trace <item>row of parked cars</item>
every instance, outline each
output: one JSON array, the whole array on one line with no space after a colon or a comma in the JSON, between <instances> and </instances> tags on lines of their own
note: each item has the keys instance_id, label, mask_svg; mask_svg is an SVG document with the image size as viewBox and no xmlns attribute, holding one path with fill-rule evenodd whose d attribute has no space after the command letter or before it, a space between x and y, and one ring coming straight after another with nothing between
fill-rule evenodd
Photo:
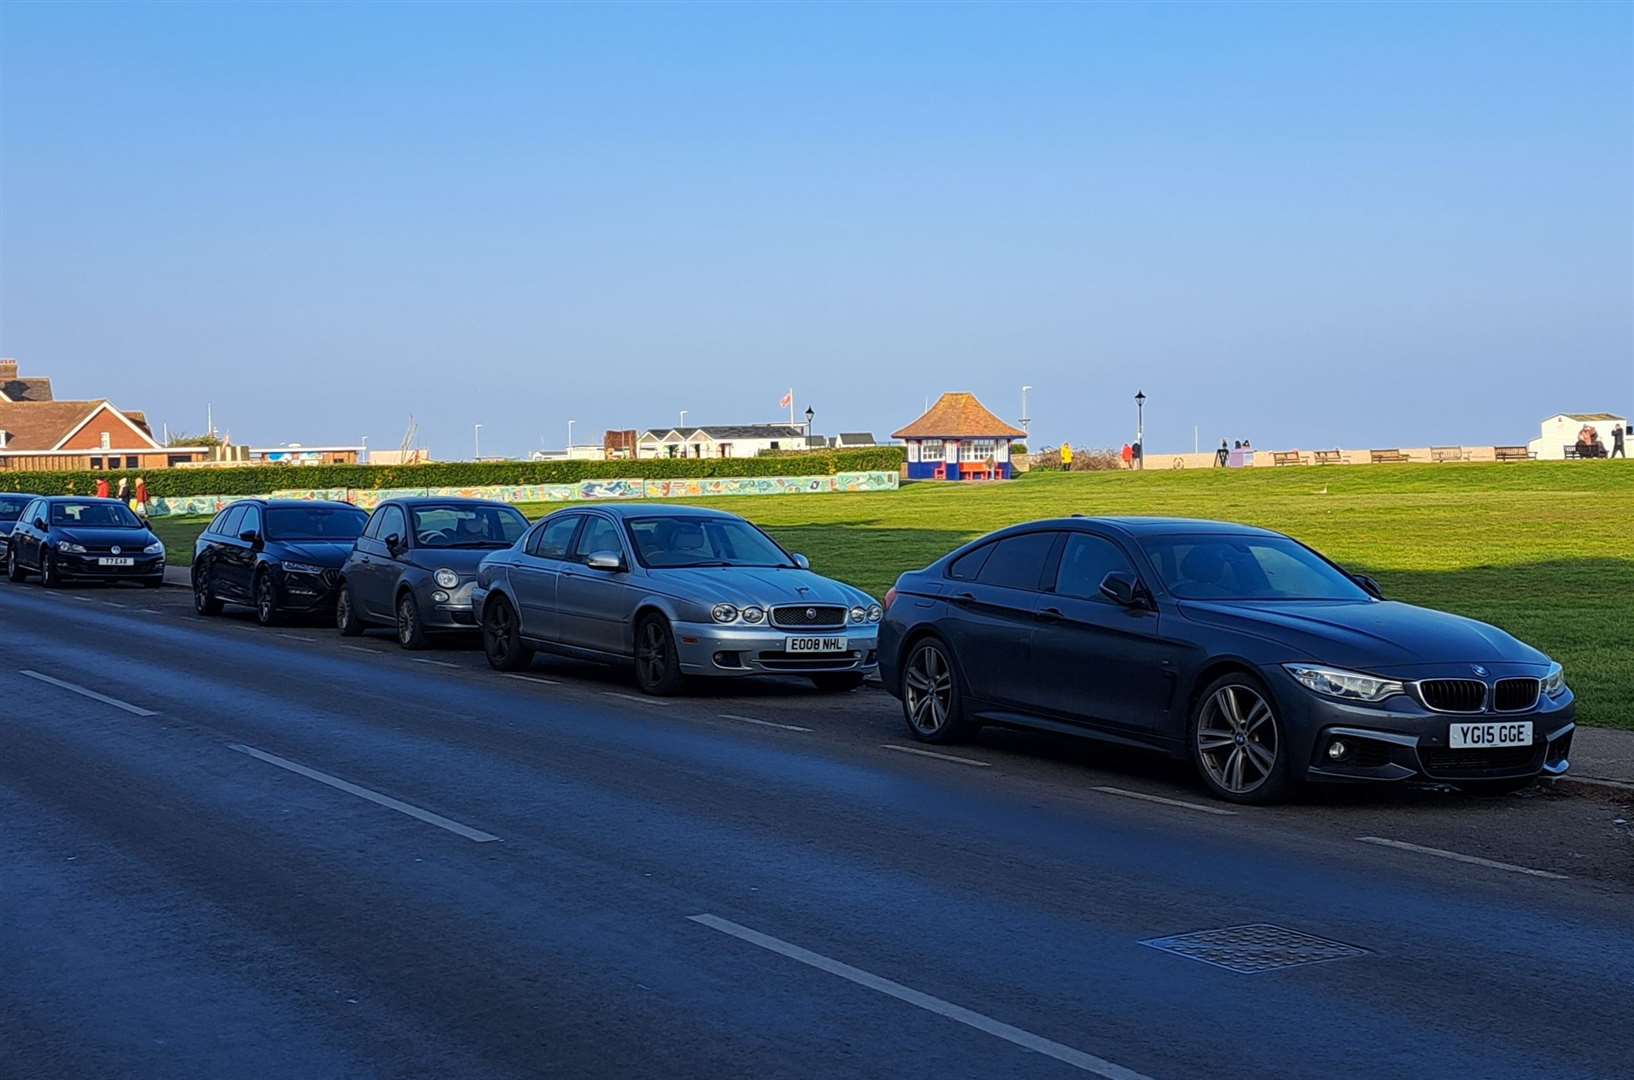
<instances>
[{"instance_id":1,"label":"row of parked cars","mask_svg":"<svg viewBox=\"0 0 1634 1080\"><path fill-rule=\"evenodd\" d=\"M248 605L269 626L294 613L330 615L343 636L389 626L404 649L422 648L433 634L478 631L490 665L505 672L527 668L539 651L631 666L644 692L674 694L688 677L802 676L823 690L853 690L874 672L901 703L908 732L929 744L957 741L983 725L1026 727L1154 749L1191 761L1212 794L1236 802L1275 802L1301 782L1421 782L1506 789L1567 772L1576 704L1558 663L1492 625L1384 599L1379 586L1287 536L1247 526L1187 519L1073 517L1020 524L971 542L900 578L882 601L819 574L746 519L716 510L636 502L563 509L533 523L505 503L419 497L384 501L371 514L345 503L242 499L220 511L196 541L191 572L195 611L214 616L228 603ZM164 546L117 500L0 495L0 541L11 581L38 574L47 586L75 579L163 581Z\"/></svg>"}]
</instances>

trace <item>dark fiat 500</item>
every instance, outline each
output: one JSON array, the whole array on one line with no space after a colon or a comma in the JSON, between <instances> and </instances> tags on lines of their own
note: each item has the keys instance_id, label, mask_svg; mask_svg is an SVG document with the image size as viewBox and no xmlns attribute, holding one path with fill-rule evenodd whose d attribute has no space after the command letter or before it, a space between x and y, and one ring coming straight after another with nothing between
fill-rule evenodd
<instances>
[{"instance_id":1,"label":"dark fiat 500","mask_svg":"<svg viewBox=\"0 0 1634 1080\"><path fill-rule=\"evenodd\" d=\"M429 632L476 630L470 597L479 562L488 554L508 548L527 531L528 521L507 504L477 500L427 497L391 500L378 506L342 570L343 581L336 611L337 628L346 636L360 635L371 624L394 625L400 645L409 650L425 646Z\"/></svg>"},{"instance_id":2,"label":"dark fiat 500","mask_svg":"<svg viewBox=\"0 0 1634 1080\"><path fill-rule=\"evenodd\" d=\"M192 574L195 610L204 616L220 613L224 601L252 606L261 625L273 625L287 614L327 613L334 605L341 566L368 518L364 512L348 503L290 500L244 499L222 509L196 541Z\"/></svg>"},{"instance_id":3,"label":"dark fiat 500","mask_svg":"<svg viewBox=\"0 0 1634 1080\"><path fill-rule=\"evenodd\" d=\"M70 580L135 581L154 589L163 584L165 547L138 516L119 500L65 496L32 498L12 526L6 547L6 573L12 582L22 581L31 573L39 573L43 584L51 588Z\"/></svg>"},{"instance_id":4,"label":"dark fiat 500","mask_svg":"<svg viewBox=\"0 0 1634 1080\"><path fill-rule=\"evenodd\" d=\"M1463 617L1384 600L1372 579L1351 574L1288 536L1244 526L1186 519L1069 519L1019 525L966 545L920 571L904 574L887 598L888 612L880 633L880 668L886 687L902 700L909 732L927 742L949 741L984 723L1023 725L1161 749L1190 760L1215 796L1241 802L1273 802L1298 781L1433 781L1496 789L1566 772L1576 706L1558 663L1498 628Z\"/></svg>"}]
</instances>

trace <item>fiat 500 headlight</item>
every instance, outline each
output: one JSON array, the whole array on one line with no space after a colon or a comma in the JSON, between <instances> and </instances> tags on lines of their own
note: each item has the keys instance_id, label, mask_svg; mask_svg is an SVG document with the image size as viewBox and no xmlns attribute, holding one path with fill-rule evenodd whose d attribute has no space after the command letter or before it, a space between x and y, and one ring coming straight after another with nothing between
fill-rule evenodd
<instances>
[{"instance_id":1,"label":"fiat 500 headlight","mask_svg":"<svg viewBox=\"0 0 1634 1080\"><path fill-rule=\"evenodd\" d=\"M1344 670L1298 664L1285 664L1285 670L1307 688L1321 695L1343 700L1367 702L1376 702L1405 691L1399 681Z\"/></svg>"},{"instance_id":2,"label":"fiat 500 headlight","mask_svg":"<svg viewBox=\"0 0 1634 1080\"><path fill-rule=\"evenodd\" d=\"M439 568L434 575L435 584L444 589L453 589L459 584L459 575L453 570L449 568Z\"/></svg>"}]
</instances>

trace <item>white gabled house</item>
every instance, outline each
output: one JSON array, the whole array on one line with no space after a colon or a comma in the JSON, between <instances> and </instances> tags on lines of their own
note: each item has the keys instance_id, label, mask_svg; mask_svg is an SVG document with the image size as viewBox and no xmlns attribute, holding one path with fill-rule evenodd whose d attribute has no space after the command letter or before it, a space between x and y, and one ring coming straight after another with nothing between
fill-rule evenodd
<instances>
[{"instance_id":1,"label":"white gabled house","mask_svg":"<svg viewBox=\"0 0 1634 1080\"><path fill-rule=\"evenodd\" d=\"M1567 450L1576 444L1581 430L1586 426L1594 428L1598 432L1599 440L1609 451L1613 444L1613 429L1620 426L1626 433L1629 429L1629 420L1625 417L1607 412L1558 414L1541 421L1541 436L1530 441L1527 447L1536 460L1564 460Z\"/></svg>"}]
</instances>

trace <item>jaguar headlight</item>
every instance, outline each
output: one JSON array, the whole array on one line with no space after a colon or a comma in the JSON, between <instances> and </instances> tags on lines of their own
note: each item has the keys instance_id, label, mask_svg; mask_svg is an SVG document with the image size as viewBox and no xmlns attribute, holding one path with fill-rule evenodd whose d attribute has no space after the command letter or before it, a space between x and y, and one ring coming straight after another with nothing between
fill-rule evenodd
<instances>
[{"instance_id":1,"label":"jaguar headlight","mask_svg":"<svg viewBox=\"0 0 1634 1080\"><path fill-rule=\"evenodd\" d=\"M720 603L713 606L711 610L711 618L718 623L730 623L736 621L739 616L739 610L734 605L726 603Z\"/></svg>"},{"instance_id":2,"label":"jaguar headlight","mask_svg":"<svg viewBox=\"0 0 1634 1080\"><path fill-rule=\"evenodd\" d=\"M453 570L449 568L439 568L434 575L435 584L444 589L453 589L459 584L459 575Z\"/></svg>"},{"instance_id":3,"label":"jaguar headlight","mask_svg":"<svg viewBox=\"0 0 1634 1080\"><path fill-rule=\"evenodd\" d=\"M743 621L753 624L758 624L764 621L765 617L765 612L763 608L751 606L743 609L740 614Z\"/></svg>"},{"instance_id":4,"label":"jaguar headlight","mask_svg":"<svg viewBox=\"0 0 1634 1080\"><path fill-rule=\"evenodd\" d=\"M1548 671L1541 681L1541 688L1543 693L1551 698L1559 696L1567 690L1562 667L1559 663L1552 662Z\"/></svg>"},{"instance_id":5,"label":"jaguar headlight","mask_svg":"<svg viewBox=\"0 0 1634 1080\"><path fill-rule=\"evenodd\" d=\"M881 621L883 614L883 608L878 604L872 604L867 610L867 618L869 622L874 623Z\"/></svg>"},{"instance_id":6,"label":"jaguar headlight","mask_svg":"<svg viewBox=\"0 0 1634 1080\"><path fill-rule=\"evenodd\" d=\"M1294 679L1313 692L1340 700L1364 702L1376 702L1404 692L1402 682L1350 671L1300 664L1287 664L1283 667Z\"/></svg>"},{"instance_id":7,"label":"jaguar headlight","mask_svg":"<svg viewBox=\"0 0 1634 1080\"><path fill-rule=\"evenodd\" d=\"M859 624L865 622L868 616L867 610L860 606L853 606L849 612L849 621L854 624Z\"/></svg>"}]
</instances>

